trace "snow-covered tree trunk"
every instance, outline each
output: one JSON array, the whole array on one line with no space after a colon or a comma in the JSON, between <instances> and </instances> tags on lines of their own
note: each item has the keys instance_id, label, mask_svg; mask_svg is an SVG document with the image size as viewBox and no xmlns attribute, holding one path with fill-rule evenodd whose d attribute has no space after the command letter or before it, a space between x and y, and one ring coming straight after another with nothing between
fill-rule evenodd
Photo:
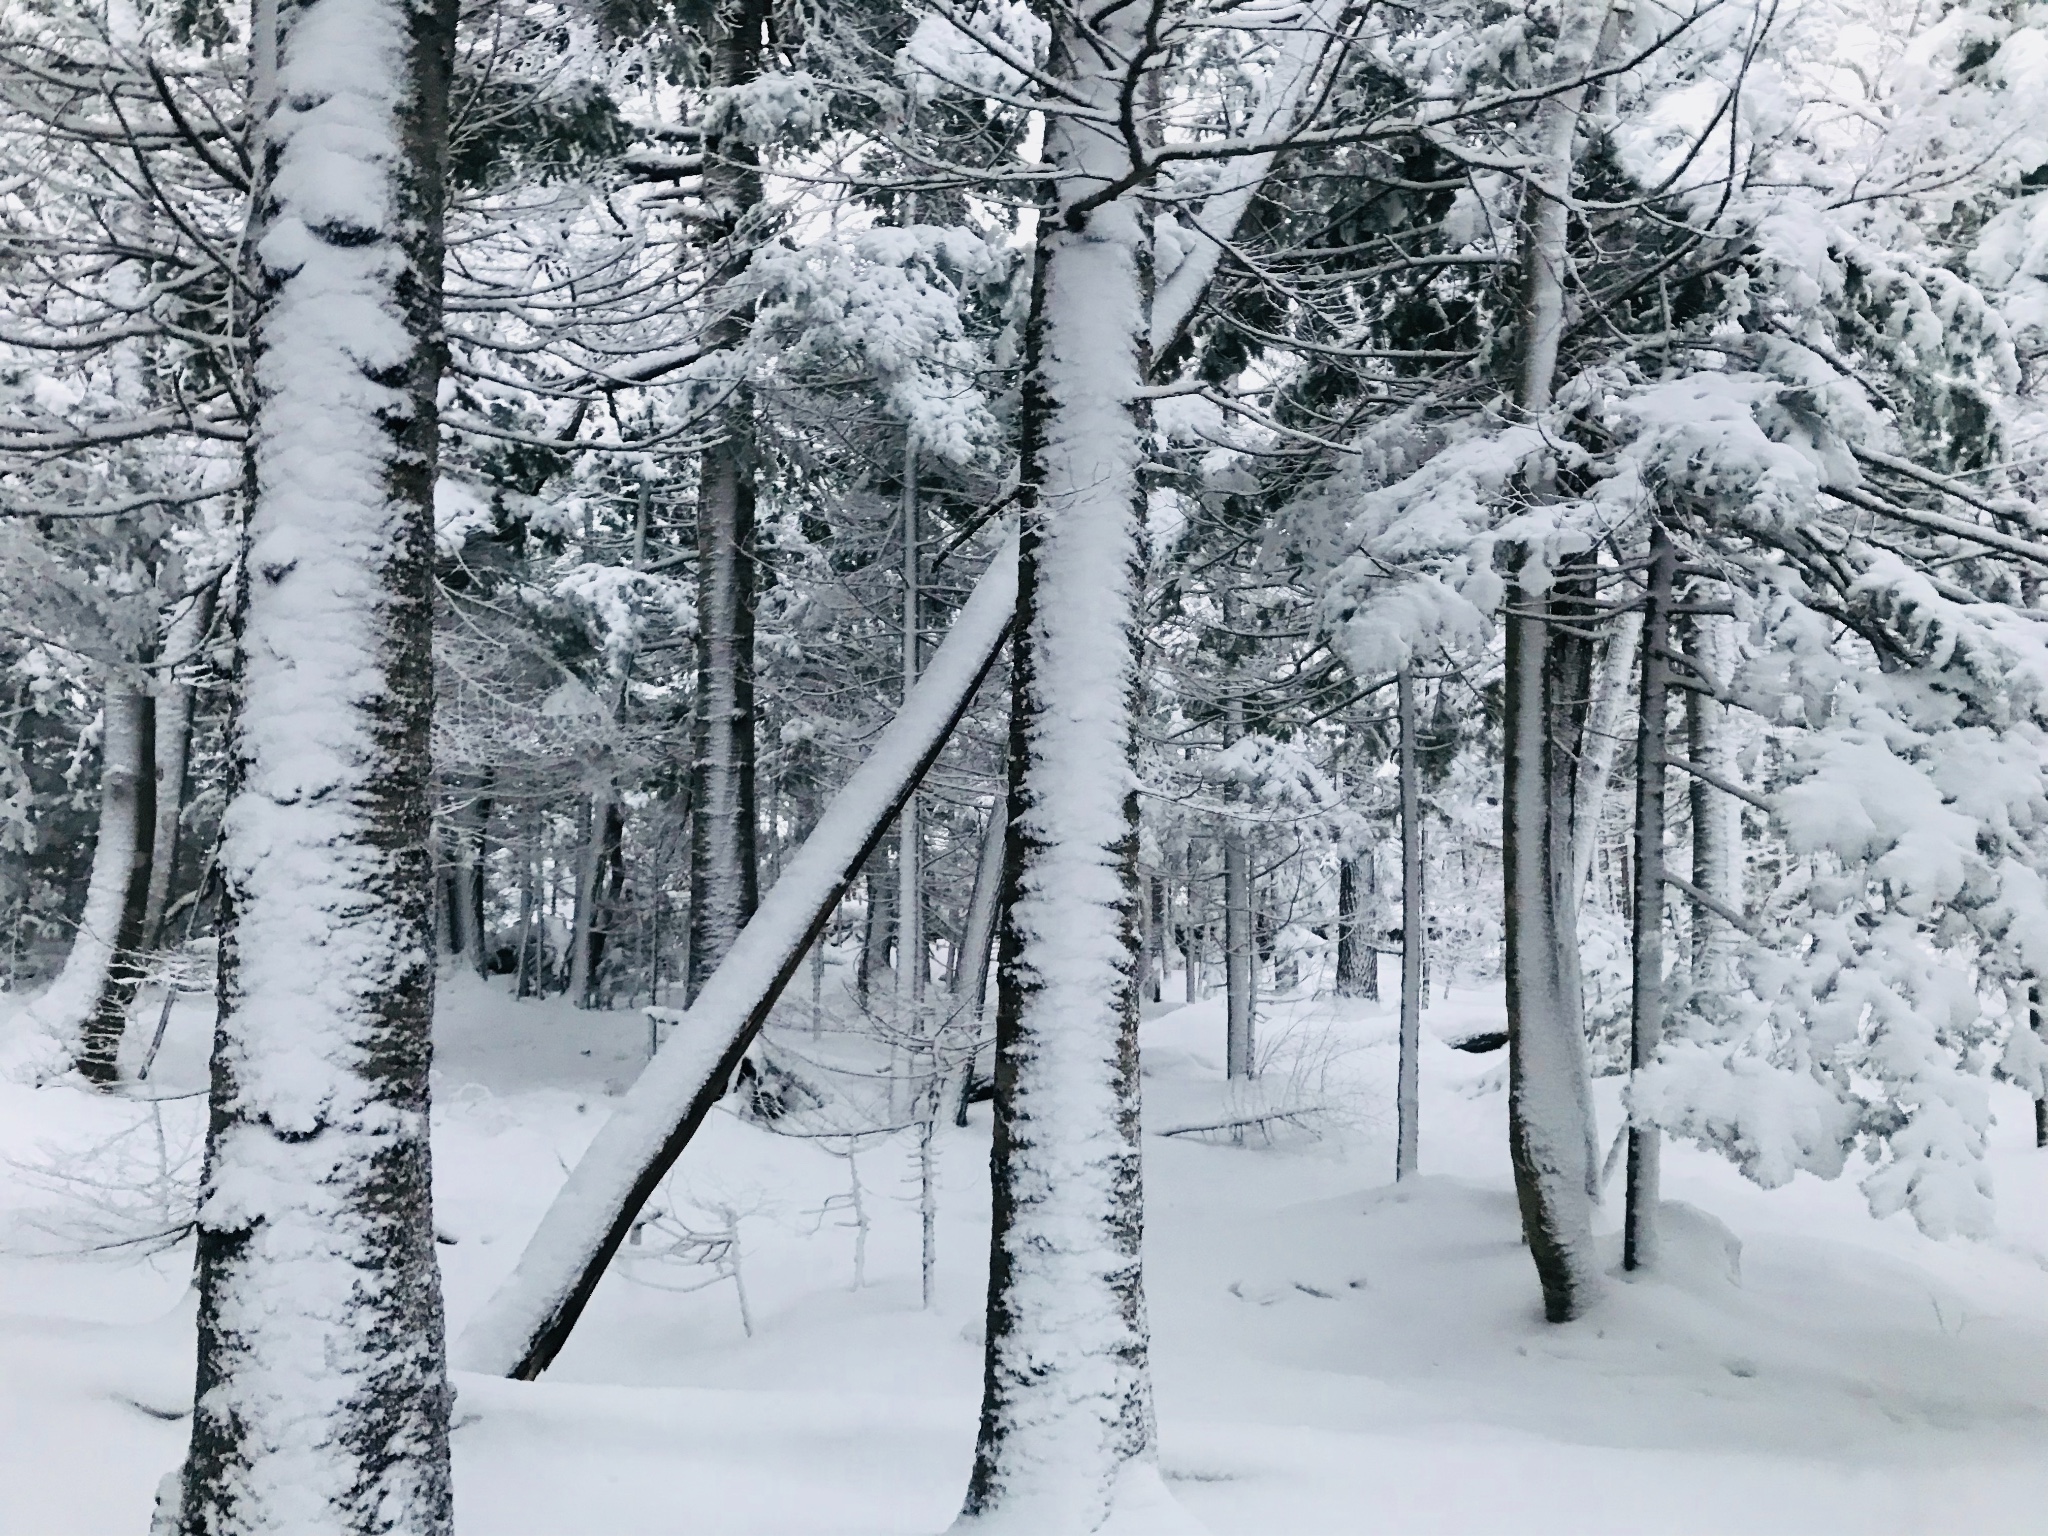
<instances>
[{"instance_id":1,"label":"snow-covered tree trunk","mask_svg":"<svg viewBox=\"0 0 2048 1536\"><path fill-rule=\"evenodd\" d=\"M1652 1064L1662 1037L1664 1009L1664 915L1668 673L1675 553L1662 528L1654 528L1641 642L1641 680L1636 768L1635 863L1632 928L1631 1069L1638 1072ZM1623 1267L1631 1271L1656 1264L1662 1135L1655 1125L1632 1121L1628 1128Z\"/></svg>"},{"instance_id":2,"label":"snow-covered tree trunk","mask_svg":"<svg viewBox=\"0 0 2048 1536\"><path fill-rule=\"evenodd\" d=\"M120 764L111 770L133 787L125 792L131 799L128 869L113 951L85 1025L78 1064L81 1075L106 1085L117 1079L119 1050L126 1026L128 1009L147 971L148 957L145 948L148 894L153 883L151 859L157 822L155 697L142 689L121 689L119 703ZM116 696L111 688L108 695L107 740L115 739Z\"/></svg>"},{"instance_id":3,"label":"snow-covered tree trunk","mask_svg":"<svg viewBox=\"0 0 2048 1536\"><path fill-rule=\"evenodd\" d=\"M1044 152L1058 200L1041 221L1027 349L1023 430L1023 531L1010 750L1009 904L1002 930L992 1179L993 1209L983 1407L974 1465L959 1529L1070 1536L1099 1529L1120 1504L1167 1497L1152 1464L1154 1438L1141 1262L1142 1192L1139 1145L1137 804L1132 771L1142 447L1139 419L1145 298L1141 258L1150 234L1142 203L1114 189L1129 170L1128 148L1112 126L1145 50L1142 11L1126 5L1093 14L1085 29L1060 12L1052 63L1077 111L1048 112Z\"/></svg>"},{"instance_id":4,"label":"snow-covered tree trunk","mask_svg":"<svg viewBox=\"0 0 2048 1536\"><path fill-rule=\"evenodd\" d=\"M900 1002L913 1009L923 1001L928 972L924 917L924 858L919 796L913 791L899 816L898 883L899 934L896 983ZM901 508L902 528L901 697L907 700L913 692L920 668L921 578L918 458L914 437L905 447Z\"/></svg>"},{"instance_id":5,"label":"snow-covered tree trunk","mask_svg":"<svg viewBox=\"0 0 2048 1536\"><path fill-rule=\"evenodd\" d=\"M1588 717L1577 782L1577 799L1573 819L1573 862L1570 888L1575 900L1583 902L1598 851L1600 828L1631 688L1642 624L1642 614L1633 610L1616 615L1610 625Z\"/></svg>"},{"instance_id":6,"label":"snow-covered tree trunk","mask_svg":"<svg viewBox=\"0 0 2048 1536\"><path fill-rule=\"evenodd\" d=\"M1692 885L1737 912L1743 909L1741 802L1697 776L1688 785L1692 835ZM1727 783L1740 780L1726 705L1697 687L1686 691L1688 760ZM1738 930L1706 908L1694 902L1691 917L1691 967L1694 988L1709 993L1724 992L1733 985ZM1734 622L1725 615L1701 614L1691 620L1690 668L1700 682L1721 691L1729 685L1736 661Z\"/></svg>"},{"instance_id":7,"label":"snow-covered tree trunk","mask_svg":"<svg viewBox=\"0 0 2048 1536\"><path fill-rule=\"evenodd\" d=\"M121 1010L109 1012L109 993L118 995L123 945L133 947L140 935L140 903L146 894L153 813L152 717L150 696L133 679L110 675L103 696L101 774L97 836L84 906L59 976L31 1008L45 1043L34 1064L38 1075L57 1076L75 1068L96 1082L112 1082L121 1033L119 1023L127 998L120 995Z\"/></svg>"},{"instance_id":8,"label":"snow-covered tree trunk","mask_svg":"<svg viewBox=\"0 0 2048 1536\"><path fill-rule=\"evenodd\" d=\"M1419 1167L1419 1048L1423 982L1425 903L1419 773L1417 757L1418 716L1411 668L1403 667L1398 674L1399 760L1398 766L1401 821L1403 933L1397 1086L1397 1135L1396 1180L1414 1176Z\"/></svg>"},{"instance_id":9,"label":"snow-covered tree trunk","mask_svg":"<svg viewBox=\"0 0 2048 1536\"><path fill-rule=\"evenodd\" d=\"M159 1521L180 1535L441 1536L452 1528L442 1308L432 1220L428 1124L433 992L430 788L433 496L437 460L442 202L456 5L373 0L285 0L277 9L275 89L255 102L261 137L252 280L260 299L252 324L254 503L248 524L238 654L237 785L226 816L222 868L229 896L199 1230L197 1395L181 1488L165 1488Z\"/></svg>"},{"instance_id":10,"label":"snow-covered tree trunk","mask_svg":"<svg viewBox=\"0 0 2048 1536\"><path fill-rule=\"evenodd\" d=\"M1503 776L1505 963L1510 1049L1509 1107L1511 1152L1525 1231L1551 1320L1577 1317L1599 1287L1591 1229L1591 1198L1597 1172L1577 969L1575 904L1570 898L1576 743L1560 740L1560 729L1583 715L1585 686L1573 686L1585 644L1553 629L1553 620L1586 604L1558 600L1535 551L1522 551L1508 595ZM1516 402L1524 416L1539 417L1550 405L1566 320L1569 200L1575 138L1586 87L1573 84L1544 99L1535 110L1522 220L1521 350ZM1554 75L1572 80L1592 66L1609 10L1603 0L1570 7L1561 24Z\"/></svg>"},{"instance_id":11,"label":"snow-covered tree trunk","mask_svg":"<svg viewBox=\"0 0 2048 1536\"><path fill-rule=\"evenodd\" d=\"M180 847L183 813L185 806L196 695L190 676L198 650L212 624L216 587L210 584L191 596L167 627L162 660L164 672L154 711L154 801L153 834L140 943L144 952L160 948Z\"/></svg>"},{"instance_id":12,"label":"snow-covered tree trunk","mask_svg":"<svg viewBox=\"0 0 2048 1536\"><path fill-rule=\"evenodd\" d=\"M692 1001L734 943L758 902L755 783L754 632L756 596L755 451L752 396L744 381L744 362L734 363L735 381L719 410L716 438L701 454L697 506L697 679L693 703L691 785L691 896L685 996ZM757 154L737 132L713 131L705 135L702 201L717 225L711 302L721 308L705 333L704 347L737 355L747 338L748 318L734 286L750 260L749 216L762 198ZM711 86L716 92L751 82L759 72L766 7L762 0L722 0L712 9Z\"/></svg>"},{"instance_id":13,"label":"snow-covered tree trunk","mask_svg":"<svg viewBox=\"0 0 2048 1536\"><path fill-rule=\"evenodd\" d=\"M1247 1079L1255 1074L1255 1021L1256 963L1252 858L1247 830L1240 820L1226 819L1222 837L1223 862L1226 1004L1226 1073L1230 1079ZM1243 701L1234 695L1226 702L1226 745L1243 736ZM1233 786L1227 796L1234 799L1238 793Z\"/></svg>"}]
</instances>

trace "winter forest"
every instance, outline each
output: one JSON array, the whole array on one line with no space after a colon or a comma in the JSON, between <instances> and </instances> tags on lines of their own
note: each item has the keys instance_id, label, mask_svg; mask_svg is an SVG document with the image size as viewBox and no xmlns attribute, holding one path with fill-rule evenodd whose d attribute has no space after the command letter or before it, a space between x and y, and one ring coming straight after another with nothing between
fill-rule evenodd
<instances>
[{"instance_id":1,"label":"winter forest","mask_svg":"<svg viewBox=\"0 0 2048 1536\"><path fill-rule=\"evenodd\" d=\"M2034 1532L2048 1488L2048 5L2010 0L0 0L0 1403L0 1530L12 1536L842 1536L1520 1536Z\"/></svg>"}]
</instances>

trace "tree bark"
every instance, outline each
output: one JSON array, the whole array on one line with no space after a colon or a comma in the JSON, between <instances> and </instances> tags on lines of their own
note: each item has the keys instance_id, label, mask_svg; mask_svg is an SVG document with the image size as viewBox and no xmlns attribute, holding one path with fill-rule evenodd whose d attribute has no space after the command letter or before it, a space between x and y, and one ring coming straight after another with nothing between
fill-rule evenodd
<instances>
[{"instance_id":1,"label":"tree bark","mask_svg":"<svg viewBox=\"0 0 2048 1536\"><path fill-rule=\"evenodd\" d=\"M126 818L133 824L125 889L112 955L85 1026L79 1060L80 1073L90 1080L107 1086L118 1078L118 1056L127 1021L127 1011L148 971L148 953L144 946L149 894L153 884L151 856L157 819L155 726L155 699L142 689L121 689L119 707L123 719L119 730L121 763L116 767L110 758L107 770L132 786L124 792L133 800ZM117 733L114 721L115 695L110 689L107 737L110 745Z\"/></svg>"},{"instance_id":2,"label":"tree bark","mask_svg":"<svg viewBox=\"0 0 2048 1536\"><path fill-rule=\"evenodd\" d=\"M1675 553L1662 527L1653 527L1647 601L1642 628L1632 938L1631 1069L1639 1072L1653 1061L1662 1037L1664 970L1663 915L1668 664ZM1631 1119L1628 1131L1623 1267L1630 1271L1655 1265L1657 1256L1657 1220L1660 1191L1661 1136L1657 1128Z\"/></svg>"},{"instance_id":3,"label":"tree bark","mask_svg":"<svg viewBox=\"0 0 2048 1536\"><path fill-rule=\"evenodd\" d=\"M1239 820L1227 812L1221 831L1224 891L1224 946L1226 1001L1226 1077L1243 1080L1255 1075L1255 1019L1257 962L1251 853L1247 831ZM1244 733L1242 700L1233 692L1225 701L1224 740L1226 747L1240 740ZM1235 801L1240 793L1234 784L1225 787L1225 801ZM1226 592L1223 612L1228 624L1231 610Z\"/></svg>"},{"instance_id":4,"label":"tree bark","mask_svg":"<svg viewBox=\"0 0 2048 1536\"><path fill-rule=\"evenodd\" d=\"M182 1487L160 1501L160 1521L186 1536L249 1536L286 1530L368 1536L446 1536L452 1529L442 1305L434 1239L428 1130L433 998L431 812L432 608L443 200L456 5L372 0L287 0L278 8L275 94L254 104L262 135L252 251L253 503L246 534L234 742L239 776L226 817L221 869L228 893L205 1171L198 1214L198 1383Z\"/></svg>"},{"instance_id":5,"label":"tree bark","mask_svg":"<svg viewBox=\"0 0 2048 1536\"><path fill-rule=\"evenodd\" d=\"M1576 744L1591 658L1586 642L1551 632L1552 620L1579 613L1587 603L1557 596L1534 551L1521 550L1508 596L1503 785L1506 988L1510 1039L1509 1102L1511 1153L1525 1232L1552 1322L1577 1317L1599 1289L1590 1207L1597 1166L1577 967L1575 904L1570 895ZM1569 193L1584 86L1570 86L1547 97L1534 111L1532 163L1524 200L1520 368L1515 401L1523 416L1537 418L1550 406L1566 317ZM1575 7L1565 16L1552 75L1562 81L1580 76L1597 58L1609 8L1596 0Z\"/></svg>"},{"instance_id":6,"label":"tree bark","mask_svg":"<svg viewBox=\"0 0 2048 1536\"><path fill-rule=\"evenodd\" d=\"M697 525L697 674L693 708L691 783L691 904L685 998L692 1001L735 942L758 902L753 683L756 586L755 453L752 394L744 382L735 385L720 411L717 437L700 459ZM758 156L739 134L712 130L705 135L702 201L717 219L711 286L721 311L704 334L705 349L737 353L748 339L749 319L736 288L752 253L749 214L762 200ZM743 86L759 73L766 0L720 0L713 10L711 84L715 92Z\"/></svg>"},{"instance_id":7,"label":"tree bark","mask_svg":"<svg viewBox=\"0 0 2048 1536\"><path fill-rule=\"evenodd\" d=\"M981 1425L961 1525L1076 1536L1103 1525L1133 1464L1149 1464L1155 1447L1143 1289L1138 1050L1138 809L1133 773L1142 442L1136 408L1143 380L1141 258L1150 222L1135 197L1109 195L1130 166L1123 143L1088 122L1048 113L1044 157L1060 202L1041 219L1026 345L1019 612L1013 671L1006 915L1001 938L988 1318ZM1141 16L1128 7L1095 14L1086 29L1060 21L1049 68L1066 79L1086 110L1114 119L1132 61L1145 56Z\"/></svg>"},{"instance_id":8,"label":"tree bark","mask_svg":"<svg viewBox=\"0 0 2048 1536\"><path fill-rule=\"evenodd\" d=\"M1397 1095L1396 1181L1416 1175L1419 1155L1419 1068L1420 1014L1422 1009L1425 906L1417 732L1418 720L1411 667L1403 667L1398 674L1399 756L1399 787L1401 806L1403 933Z\"/></svg>"},{"instance_id":9,"label":"tree bark","mask_svg":"<svg viewBox=\"0 0 2048 1536\"><path fill-rule=\"evenodd\" d=\"M587 1010L598 1007L598 976L605 940L605 878L617 857L623 830L622 810L615 785L610 783L589 797L590 830L579 860L568 988L574 1007Z\"/></svg>"},{"instance_id":10,"label":"tree bark","mask_svg":"<svg viewBox=\"0 0 2048 1536\"><path fill-rule=\"evenodd\" d=\"M1695 776L1688 787L1692 837L1692 884L1737 911L1743 909L1741 805L1736 799ZM1723 994L1735 984L1736 929L1696 902L1691 908L1691 965L1694 990L1709 995ZM1730 782L1738 780L1726 706L1697 688L1686 690L1688 758L1712 774ZM1733 621L1724 616L1702 614L1691 619L1690 663L1699 680L1719 690L1729 685L1736 660Z\"/></svg>"},{"instance_id":11,"label":"tree bark","mask_svg":"<svg viewBox=\"0 0 2048 1536\"><path fill-rule=\"evenodd\" d=\"M189 680L196 652L212 626L216 588L210 585L193 594L165 632L163 682L155 703L153 835L140 945L144 951L161 948L165 918L176 873L189 774L188 768L197 690Z\"/></svg>"},{"instance_id":12,"label":"tree bark","mask_svg":"<svg viewBox=\"0 0 2048 1536\"><path fill-rule=\"evenodd\" d=\"M1582 903L1598 854L1600 829L1639 645L1642 615L1631 610L1614 616L1606 641L1595 695L1589 714L1577 785L1577 804L1574 811L1574 845L1571 887L1574 899Z\"/></svg>"}]
</instances>

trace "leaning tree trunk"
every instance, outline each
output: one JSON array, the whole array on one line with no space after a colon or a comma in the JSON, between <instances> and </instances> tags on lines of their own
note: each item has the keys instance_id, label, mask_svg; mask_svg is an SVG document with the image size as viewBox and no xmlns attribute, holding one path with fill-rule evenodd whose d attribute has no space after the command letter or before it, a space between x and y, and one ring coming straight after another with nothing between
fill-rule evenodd
<instances>
[{"instance_id":1,"label":"leaning tree trunk","mask_svg":"<svg viewBox=\"0 0 2048 1536\"><path fill-rule=\"evenodd\" d=\"M1141 443L1136 405L1142 384L1140 255L1149 223L1135 198L1107 194L1129 165L1123 145L1091 125L1049 113L1044 151L1062 201L1041 223L1027 346L1023 442L1023 547L1013 681L1008 902L1001 940L991 1248L983 1406L975 1459L961 1524L1064 1536L1097 1530L1138 1481L1158 1496L1141 1262L1142 1196L1139 1149L1137 804L1133 774ZM1142 57L1141 18L1126 7L1096 14L1089 32L1062 28L1054 53L1084 108L1114 118L1128 61Z\"/></svg>"},{"instance_id":2,"label":"leaning tree trunk","mask_svg":"<svg viewBox=\"0 0 2048 1536\"><path fill-rule=\"evenodd\" d=\"M124 946L131 950L139 935L139 908L147 889L153 785L149 695L135 682L111 677L104 693L100 801L97 836L85 902L66 961L57 978L33 1006L33 1015L49 1042L38 1070L52 1077L76 1068L94 1081L111 1082L121 1029L107 1030L105 1003L119 973Z\"/></svg>"},{"instance_id":3,"label":"leaning tree trunk","mask_svg":"<svg viewBox=\"0 0 2048 1536\"><path fill-rule=\"evenodd\" d=\"M1509 1092L1510 1151L1525 1232L1551 1321L1576 1318L1599 1289L1598 1266L1591 1233L1591 1198L1598 1172L1577 968L1575 904L1570 898L1576 732L1570 743L1558 739L1587 690L1573 681L1590 670L1589 646L1552 625L1588 605L1556 598L1538 552L1523 550L1507 598L1503 788L1506 998L1510 1039ZM1567 234L1575 136L1586 90L1570 86L1546 98L1535 110L1533 163L1525 196L1518 408L1533 419L1549 408L1566 320ZM1566 81L1582 73L1597 56L1607 8L1595 0L1574 9L1559 40L1556 74Z\"/></svg>"},{"instance_id":4,"label":"leaning tree trunk","mask_svg":"<svg viewBox=\"0 0 2048 1536\"><path fill-rule=\"evenodd\" d=\"M227 814L221 867L227 892L206 1166L198 1211L198 1388L182 1482L160 1497L159 1527L182 1535L443 1536L452 1529L443 1316L432 1219L428 1125L433 993L431 807L433 489L437 457L442 205L456 5L372 0L287 0L277 8L275 87L256 99L262 134L252 264L253 504L247 528L234 738L238 781Z\"/></svg>"},{"instance_id":5,"label":"leaning tree trunk","mask_svg":"<svg viewBox=\"0 0 2048 1536\"><path fill-rule=\"evenodd\" d=\"M717 436L700 457L697 520L697 672L692 721L691 804L691 895L685 997L692 1001L734 943L758 902L753 678L756 589L755 444L752 396L737 365L739 381L718 410ZM705 139L702 202L717 218L711 283L719 313L704 335L704 348L736 355L746 344L749 324L737 281L748 268L752 228L749 217L762 198L757 152L736 132L714 131ZM716 92L739 88L758 75L767 7L763 0L720 0L713 10L710 83Z\"/></svg>"}]
</instances>

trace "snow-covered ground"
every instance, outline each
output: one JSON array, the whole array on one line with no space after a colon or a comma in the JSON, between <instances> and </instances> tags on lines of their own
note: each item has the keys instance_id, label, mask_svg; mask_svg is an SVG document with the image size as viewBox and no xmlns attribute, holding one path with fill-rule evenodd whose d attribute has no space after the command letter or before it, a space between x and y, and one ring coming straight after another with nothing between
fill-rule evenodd
<instances>
[{"instance_id":1,"label":"snow-covered ground","mask_svg":"<svg viewBox=\"0 0 2048 1536\"><path fill-rule=\"evenodd\" d=\"M1220 1536L1398 1533L1871 1536L2035 1531L2048 1501L2048 1155L2033 1152L2030 1106L2001 1088L1994 1163L2004 1235L1997 1243L1930 1243L1902 1217L1873 1223L1850 1182L1757 1191L1716 1159L1683 1147L1666 1156L1667 1194L1695 1209L1673 1214L1666 1277L1621 1282L1583 1323L1547 1326L1518 1230L1505 1153L1504 1054L1468 1056L1440 1043L1499 1025L1498 995L1474 990L1425 1015L1421 1180L1391 1187L1392 1017L1379 1005L1268 1004L1271 1095L1325 1111L1266 1140L1157 1134L1244 1110L1223 1089L1221 1000L1165 1011L1146 1023L1148 1278L1165 1474L1182 1503ZM720 1114L684 1158L664 1204L701 1229L736 1216L751 1339L730 1282L629 1247L554 1369L538 1385L459 1376L456 1498L464 1536L831 1536L942 1531L959 1504L975 1430L987 1220L987 1105L942 1134L937 1306L920 1310L915 1166L907 1134L858 1154L872 1227L858 1291L840 1144L792 1140ZM6 1084L0 1101L0 1532L10 1536L141 1536L155 1483L182 1451L192 1358L187 1246L144 1262L54 1252L141 1229L158 1170L195 1150L204 1100L175 1096L156 1106ZM451 1328L459 1329L500 1278L647 1046L644 1020L513 1001L466 978L448 984L438 1071L437 1187ZM177 1015L149 1092L190 1096L203 1085L208 1018L197 1008ZM1600 1103L1610 1135L1618 1112L1610 1081Z\"/></svg>"}]
</instances>

